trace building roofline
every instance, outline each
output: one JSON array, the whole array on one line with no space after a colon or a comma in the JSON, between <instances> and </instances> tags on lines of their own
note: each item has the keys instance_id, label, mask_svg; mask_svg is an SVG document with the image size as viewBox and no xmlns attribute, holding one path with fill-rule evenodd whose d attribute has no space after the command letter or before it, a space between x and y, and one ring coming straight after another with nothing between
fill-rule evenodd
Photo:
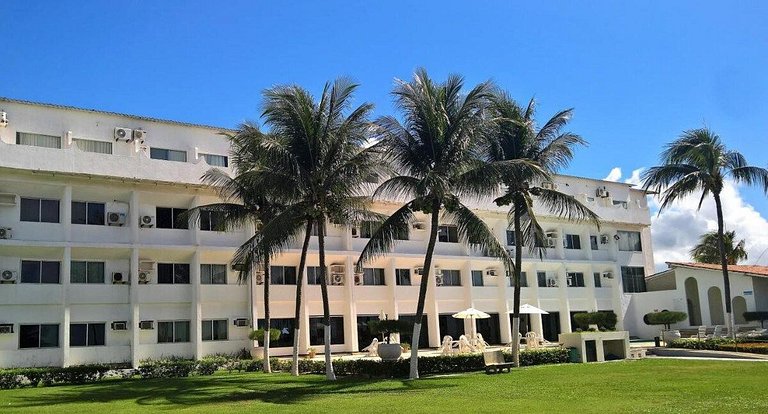
<instances>
[{"instance_id":1,"label":"building roofline","mask_svg":"<svg viewBox=\"0 0 768 414\"><path fill-rule=\"evenodd\" d=\"M0 96L0 102L4 102L36 106L56 109L71 110L90 113L95 113L141 120L145 121L161 123L180 126L200 128L212 130L219 132L234 132L234 129L203 124L192 123L144 116L94 109L90 109L66 105L39 102L5 97Z\"/></svg>"},{"instance_id":2,"label":"building roofline","mask_svg":"<svg viewBox=\"0 0 768 414\"><path fill-rule=\"evenodd\" d=\"M728 265L728 271L738 273L744 274L745 276L766 278L768 275L768 266L752 265ZM669 267L668 271L673 270L674 267L679 267L693 269L717 271L722 271L719 264L692 263L680 262L665 262ZM761 270L761 273L755 270Z\"/></svg>"}]
</instances>

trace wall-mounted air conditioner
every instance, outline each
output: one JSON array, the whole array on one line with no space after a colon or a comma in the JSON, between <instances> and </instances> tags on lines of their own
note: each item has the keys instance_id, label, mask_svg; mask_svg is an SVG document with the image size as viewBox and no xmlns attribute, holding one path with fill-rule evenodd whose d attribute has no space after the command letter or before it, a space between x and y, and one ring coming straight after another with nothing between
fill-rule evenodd
<instances>
[{"instance_id":1,"label":"wall-mounted air conditioner","mask_svg":"<svg viewBox=\"0 0 768 414\"><path fill-rule=\"evenodd\" d=\"M419 275L423 275L424 271L423 267L421 266L415 266L413 270L414 274Z\"/></svg>"},{"instance_id":2,"label":"wall-mounted air conditioner","mask_svg":"<svg viewBox=\"0 0 768 414\"><path fill-rule=\"evenodd\" d=\"M11 239L12 237L12 228L4 227L0 227L0 239Z\"/></svg>"},{"instance_id":3,"label":"wall-mounted air conditioner","mask_svg":"<svg viewBox=\"0 0 768 414\"><path fill-rule=\"evenodd\" d=\"M12 324L0 324L0 334L12 334L14 325Z\"/></svg>"},{"instance_id":4,"label":"wall-mounted air conditioner","mask_svg":"<svg viewBox=\"0 0 768 414\"><path fill-rule=\"evenodd\" d=\"M254 280L257 285L263 285L264 283L265 278L265 274L262 272L257 272L254 276Z\"/></svg>"},{"instance_id":5,"label":"wall-mounted air conditioner","mask_svg":"<svg viewBox=\"0 0 768 414\"><path fill-rule=\"evenodd\" d=\"M8 270L3 270L0 274L0 282L7 283L15 283L17 279L18 276L16 271Z\"/></svg>"},{"instance_id":6,"label":"wall-mounted air conditioner","mask_svg":"<svg viewBox=\"0 0 768 414\"><path fill-rule=\"evenodd\" d=\"M120 127L116 127L114 130L114 137L115 141L121 141L130 142L133 138L132 130L128 128Z\"/></svg>"},{"instance_id":7,"label":"wall-mounted air conditioner","mask_svg":"<svg viewBox=\"0 0 768 414\"><path fill-rule=\"evenodd\" d=\"M354 281L355 285L362 285L363 283L363 275L361 274L355 274L354 277Z\"/></svg>"},{"instance_id":8,"label":"wall-mounted air conditioner","mask_svg":"<svg viewBox=\"0 0 768 414\"><path fill-rule=\"evenodd\" d=\"M493 268L489 268L485 270L485 275L494 277L498 275L497 269Z\"/></svg>"},{"instance_id":9,"label":"wall-mounted air conditioner","mask_svg":"<svg viewBox=\"0 0 768 414\"><path fill-rule=\"evenodd\" d=\"M600 236L600 244L608 244L609 240L609 236L607 234L603 234L601 235Z\"/></svg>"},{"instance_id":10,"label":"wall-mounted air conditioner","mask_svg":"<svg viewBox=\"0 0 768 414\"><path fill-rule=\"evenodd\" d=\"M132 133L132 139L141 143L143 143L145 140L147 136L147 132L143 130L139 129L135 129Z\"/></svg>"},{"instance_id":11,"label":"wall-mounted air conditioner","mask_svg":"<svg viewBox=\"0 0 768 414\"><path fill-rule=\"evenodd\" d=\"M598 187L596 191L596 196L602 198L606 198L610 196L610 194L606 187Z\"/></svg>"},{"instance_id":12,"label":"wall-mounted air conditioner","mask_svg":"<svg viewBox=\"0 0 768 414\"><path fill-rule=\"evenodd\" d=\"M125 331L128 329L128 325L127 321L112 321L110 325L111 329L115 331Z\"/></svg>"},{"instance_id":13,"label":"wall-mounted air conditioner","mask_svg":"<svg viewBox=\"0 0 768 414\"><path fill-rule=\"evenodd\" d=\"M602 273L602 277L606 278L607 279L612 279L614 278L613 274L614 273L610 271L606 271Z\"/></svg>"},{"instance_id":14,"label":"wall-mounted air conditioner","mask_svg":"<svg viewBox=\"0 0 768 414\"><path fill-rule=\"evenodd\" d=\"M145 228L154 227L155 225L155 216L149 215L144 215L140 217L140 226Z\"/></svg>"},{"instance_id":15,"label":"wall-mounted air conditioner","mask_svg":"<svg viewBox=\"0 0 768 414\"><path fill-rule=\"evenodd\" d=\"M237 327L248 327L250 323L249 319L245 318L237 318L233 320L233 325Z\"/></svg>"},{"instance_id":16,"label":"wall-mounted air conditioner","mask_svg":"<svg viewBox=\"0 0 768 414\"><path fill-rule=\"evenodd\" d=\"M122 226L125 224L126 220L126 215L125 213L115 212L108 212L107 215L107 224L111 226Z\"/></svg>"},{"instance_id":17,"label":"wall-mounted air conditioner","mask_svg":"<svg viewBox=\"0 0 768 414\"><path fill-rule=\"evenodd\" d=\"M138 272L138 283L141 284L147 284L151 282L153 277L153 271L149 270L143 270Z\"/></svg>"},{"instance_id":18,"label":"wall-mounted air conditioner","mask_svg":"<svg viewBox=\"0 0 768 414\"><path fill-rule=\"evenodd\" d=\"M127 283L127 279L122 272L113 272L112 275L112 283L115 284L125 284Z\"/></svg>"},{"instance_id":19,"label":"wall-mounted air conditioner","mask_svg":"<svg viewBox=\"0 0 768 414\"><path fill-rule=\"evenodd\" d=\"M417 221L412 224L412 228L417 231L425 231L427 226L427 225L425 222Z\"/></svg>"},{"instance_id":20,"label":"wall-mounted air conditioner","mask_svg":"<svg viewBox=\"0 0 768 414\"><path fill-rule=\"evenodd\" d=\"M553 238L547 237L545 240L545 244L547 248L554 248L556 247L556 243L555 238Z\"/></svg>"},{"instance_id":21,"label":"wall-mounted air conditioner","mask_svg":"<svg viewBox=\"0 0 768 414\"><path fill-rule=\"evenodd\" d=\"M443 274L441 273L437 273L436 272L435 277L436 286L442 286L444 283Z\"/></svg>"},{"instance_id":22,"label":"wall-mounted air conditioner","mask_svg":"<svg viewBox=\"0 0 768 414\"><path fill-rule=\"evenodd\" d=\"M150 320L144 320L139 322L139 329L144 330L150 330L154 329L154 321Z\"/></svg>"},{"instance_id":23,"label":"wall-mounted air conditioner","mask_svg":"<svg viewBox=\"0 0 768 414\"><path fill-rule=\"evenodd\" d=\"M558 286L557 279L552 278L548 278L550 279L547 279L547 287L556 287Z\"/></svg>"},{"instance_id":24,"label":"wall-mounted air conditioner","mask_svg":"<svg viewBox=\"0 0 768 414\"><path fill-rule=\"evenodd\" d=\"M339 286L344 285L344 274L342 273L331 273L331 284L334 285Z\"/></svg>"},{"instance_id":25,"label":"wall-mounted air conditioner","mask_svg":"<svg viewBox=\"0 0 768 414\"><path fill-rule=\"evenodd\" d=\"M331 264L329 269L329 273L334 274L344 274L346 269L345 265L341 264Z\"/></svg>"},{"instance_id":26,"label":"wall-mounted air conditioner","mask_svg":"<svg viewBox=\"0 0 768 414\"><path fill-rule=\"evenodd\" d=\"M353 226L352 228L351 226L351 237L354 238L359 238L360 236L360 231L358 227Z\"/></svg>"}]
</instances>

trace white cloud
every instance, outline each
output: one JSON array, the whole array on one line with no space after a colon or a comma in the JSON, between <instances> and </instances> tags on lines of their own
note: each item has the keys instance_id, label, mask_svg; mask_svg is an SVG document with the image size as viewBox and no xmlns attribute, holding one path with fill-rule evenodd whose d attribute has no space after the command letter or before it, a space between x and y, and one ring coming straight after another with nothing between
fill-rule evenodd
<instances>
[{"instance_id":1,"label":"white cloud","mask_svg":"<svg viewBox=\"0 0 768 414\"><path fill-rule=\"evenodd\" d=\"M622 171L620 167L614 167L610 172L604 179L606 181L619 181L622 175Z\"/></svg>"},{"instance_id":2,"label":"white cloud","mask_svg":"<svg viewBox=\"0 0 768 414\"><path fill-rule=\"evenodd\" d=\"M625 183L632 184L638 186L640 185L642 181L640 176L644 169L645 168L641 167L632 171L631 176L624 180ZM610 172L613 173L613 170Z\"/></svg>"}]
</instances>

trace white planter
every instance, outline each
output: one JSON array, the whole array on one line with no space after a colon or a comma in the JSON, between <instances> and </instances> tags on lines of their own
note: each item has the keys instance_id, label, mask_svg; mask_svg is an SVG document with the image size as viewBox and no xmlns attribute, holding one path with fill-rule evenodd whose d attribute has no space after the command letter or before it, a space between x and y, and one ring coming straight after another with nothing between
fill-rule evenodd
<instances>
[{"instance_id":1,"label":"white planter","mask_svg":"<svg viewBox=\"0 0 768 414\"><path fill-rule=\"evenodd\" d=\"M250 353L252 358L255 359L263 359L264 355L264 347L259 347L255 346L251 348L251 352Z\"/></svg>"},{"instance_id":2,"label":"white planter","mask_svg":"<svg viewBox=\"0 0 768 414\"><path fill-rule=\"evenodd\" d=\"M681 334L679 330L668 330L662 332L662 337L664 341L668 346L671 341L681 338Z\"/></svg>"},{"instance_id":3,"label":"white planter","mask_svg":"<svg viewBox=\"0 0 768 414\"><path fill-rule=\"evenodd\" d=\"M379 343L378 346L377 351L380 358L385 361L395 361L399 359L402 353L402 349L399 343L390 344L384 343Z\"/></svg>"}]
</instances>

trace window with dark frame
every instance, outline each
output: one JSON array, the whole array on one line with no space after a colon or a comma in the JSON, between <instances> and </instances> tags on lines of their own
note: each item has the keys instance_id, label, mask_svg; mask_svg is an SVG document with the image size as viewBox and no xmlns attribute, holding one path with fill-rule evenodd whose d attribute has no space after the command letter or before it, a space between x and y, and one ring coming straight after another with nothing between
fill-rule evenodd
<instances>
[{"instance_id":1,"label":"window with dark frame","mask_svg":"<svg viewBox=\"0 0 768 414\"><path fill-rule=\"evenodd\" d=\"M201 284L207 284L222 285L227 283L227 266L224 264L201 264Z\"/></svg>"},{"instance_id":2,"label":"window with dark frame","mask_svg":"<svg viewBox=\"0 0 768 414\"><path fill-rule=\"evenodd\" d=\"M190 265L185 263L157 263L157 284L190 284Z\"/></svg>"},{"instance_id":3,"label":"window with dark frame","mask_svg":"<svg viewBox=\"0 0 768 414\"><path fill-rule=\"evenodd\" d=\"M396 280L396 284L402 286L409 286L412 284L411 277L411 269L401 269L395 269Z\"/></svg>"},{"instance_id":4,"label":"window with dark frame","mask_svg":"<svg viewBox=\"0 0 768 414\"><path fill-rule=\"evenodd\" d=\"M440 242L455 243L459 243L458 232L458 227L454 225L440 225L438 228L438 241Z\"/></svg>"},{"instance_id":5,"label":"window with dark frame","mask_svg":"<svg viewBox=\"0 0 768 414\"><path fill-rule=\"evenodd\" d=\"M640 267L622 266L621 269L623 288L624 293L639 293L647 291L645 281L644 268Z\"/></svg>"},{"instance_id":6,"label":"window with dark frame","mask_svg":"<svg viewBox=\"0 0 768 414\"><path fill-rule=\"evenodd\" d=\"M309 326L310 346L324 345L324 332L323 317L309 317ZM344 331L343 316L330 316L331 337L330 344L333 345L344 344Z\"/></svg>"},{"instance_id":7,"label":"window with dark frame","mask_svg":"<svg viewBox=\"0 0 768 414\"><path fill-rule=\"evenodd\" d=\"M47 284L56 284L60 283L60 262L55 261L22 260L21 267L21 276L20 283Z\"/></svg>"},{"instance_id":8,"label":"window with dark frame","mask_svg":"<svg viewBox=\"0 0 768 414\"><path fill-rule=\"evenodd\" d=\"M106 223L105 216L106 218L105 203L93 202L87 202L73 201L71 204L71 224L92 225L105 225Z\"/></svg>"},{"instance_id":9,"label":"window with dark frame","mask_svg":"<svg viewBox=\"0 0 768 414\"><path fill-rule=\"evenodd\" d=\"M642 251L641 235L640 232L626 231L617 231L618 241L618 251Z\"/></svg>"},{"instance_id":10,"label":"window with dark frame","mask_svg":"<svg viewBox=\"0 0 768 414\"><path fill-rule=\"evenodd\" d=\"M89 284L101 284L105 283L105 262L85 261L70 261L70 283Z\"/></svg>"},{"instance_id":11,"label":"window with dark frame","mask_svg":"<svg viewBox=\"0 0 768 414\"><path fill-rule=\"evenodd\" d=\"M150 158L153 159L183 162L187 162L187 155L186 151L173 150L169 149L158 148L150 147Z\"/></svg>"},{"instance_id":12,"label":"window with dark frame","mask_svg":"<svg viewBox=\"0 0 768 414\"><path fill-rule=\"evenodd\" d=\"M270 283L276 285L296 285L296 276L297 274L296 267L290 266L270 266Z\"/></svg>"},{"instance_id":13,"label":"window with dark frame","mask_svg":"<svg viewBox=\"0 0 768 414\"><path fill-rule=\"evenodd\" d=\"M601 273L599 272L594 272L593 275L594 280L594 284L596 288L602 287L601 284Z\"/></svg>"},{"instance_id":14,"label":"window with dark frame","mask_svg":"<svg viewBox=\"0 0 768 414\"><path fill-rule=\"evenodd\" d=\"M520 286L523 287L528 287L527 278L527 273L523 271L520 275ZM514 287L514 279L513 275L510 275L509 280L509 286Z\"/></svg>"},{"instance_id":15,"label":"window with dark frame","mask_svg":"<svg viewBox=\"0 0 768 414\"><path fill-rule=\"evenodd\" d=\"M318 266L307 266L307 283L311 285L321 285L321 268Z\"/></svg>"},{"instance_id":16,"label":"window with dark frame","mask_svg":"<svg viewBox=\"0 0 768 414\"><path fill-rule=\"evenodd\" d=\"M585 287L584 276L582 272L567 272L567 287Z\"/></svg>"},{"instance_id":17,"label":"window with dark frame","mask_svg":"<svg viewBox=\"0 0 768 414\"><path fill-rule=\"evenodd\" d=\"M471 273L472 281L472 285L475 286L484 286L484 272L481 270L472 270Z\"/></svg>"},{"instance_id":18,"label":"window with dark frame","mask_svg":"<svg viewBox=\"0 0 768 414\"><path fill-rule=\"evenodd\" d=\"M216 319L214 320L202 320L202 341L224 341L228 340L228 319Z\"/></svg>"},{"instance_id":19,"label":"window with dark frame","mask_svg":"<svg viewBox=\"0 0 768 414\"><path fill-rule=\"evenodd\" d=\"M186 320L187 321L159 321L157 324L157 343L181 343L190 342L190 321Z\"/></svg>"},{"instance_id":20,"label":"window with dark frame","mask_svg":"<svg viewBox=\"0 0 768 414\"><path fill-rule=\"evenodd\" d=\"M188 220L179 220L179 216L187 212L189 210L182 208L178 208L156 207L156 227L164 229L188 229L189 225Z\"/></svg>"},{"instance_id":21,"label":"window with dark frame","mask_svg":"<svg viewBox=\"0 0 768 414\"><path fill-rule=\"evenodd\" d=\"M221 232L225 231L224 224L223 225L224 217L224 213L220 211L208 210L204 210L200 212L200 231L212 231Z\"/></svg>"},{"instance_id":22,"label":"window with dark frame","mask_svg":"<svg viewBox=\"0 0 768 414\"><path fill-rule=\"evenodd\" d=\"M385 285L385 272L383 268L363 268L363 285L381 286Z\"/></svg>"},{"instance_id":23,"label":"window with dark frame","mask_svg":"<svg viewBox=\"0 0 768 414\"><path fill-rule=\"evenodd\" d=\"M205 160L207 164L211 166L224 167L228 167L228 157L223 155L209 154L202 153L198 155Z\"/></svg>"},{"instance_id":24,"label":"window with dark frame","mask_svg":"<svg viewBox=\"0 0 768 414\"><path fill-rule=\"evenodd\" d=\"M581 249L580 236L575 234L566 234L563 240L564 242L564 248L567 249L572 249L577 250Z\"/></svg>"},{"instance_id":25,"label":"window with dark frame","mask_svg":"<svg viewBox=\"0 0 768 414\"><path fill-rule=\"evenodd\" d=\"M454 269L442 269L442 286L461 286L460 270Z\"/></svg>"},{"instance_id":26,"label":"window with dark frame","mask_svg":"<svg viewBox=\"0 0 768 414\"><path fill-rule=\"evenodd\" d=\"M591 250L596 251L594 250L599 250L598 237L597 235L590 235L590 242Z\"/></svg>"},{"instance_id":27,"label":"window with dark frame","mask_svg":"<svg viewBox=\"0 0 768 414\"><path fill-rule=\"evenodd\" d=\"M547 276L545 271L538 271L537 274L537 279L538 287L547 287Z\"/></svg>"},{"instance_id":28,"label":"window with dark frame","mask_svg":"<svg viewBox=\"0 0 768 414\"><path fill-rule=\"evenodd\" d=\"M51 199L45 199L21 197L20 202L20 221L27 222L56 223L60 222L60 204L59 200Z\"/></svg>"},{"instance_id":29,"label":"window with dark frame","mask_svg":"<svg viewBox=\"0 0 768 414\"><path fill-rule=\"evenodd\" d=\"M105 346L105 323L70 323L70 346L75 347L98 346Z\"/></svg>"},{"instance_id":30,"label":"window with dark frame","mask_svg":"<svg viewBox=\"0 0 768 414\"><path fill-rule=\"evenodd\" d=\"M19 325L19 349L40 348L55 348L59 347L59 324L33 324L29 325Z\"/></svg>"}]
</instances>

